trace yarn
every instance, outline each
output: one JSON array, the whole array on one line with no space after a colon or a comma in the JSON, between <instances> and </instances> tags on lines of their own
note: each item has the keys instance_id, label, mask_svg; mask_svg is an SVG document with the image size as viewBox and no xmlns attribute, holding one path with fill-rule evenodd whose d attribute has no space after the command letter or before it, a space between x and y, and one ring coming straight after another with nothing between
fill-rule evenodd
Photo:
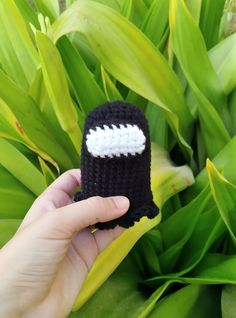
<instances>
[{"instance_id":1,"label":"yarn","mask_svg":"<svg viewBox=\"0 0 236 318\"><path fill-rule=\"evenodd\" d=\"M129 210L121 217L114 220L102 223L100 222L94 225L100 229L108 229L113 228L117 225L127 228L131 226L143 216L151 218L155 217L158 213L158 209L154 202L150 186L150 140L147 122L143 113L136 107L128 103L119 101L107 103L97 107L88 114L85 124L82 144L81 157L81 193L77 193L74 199L76 201L88 198L92 196L100 196L105 197L119 195L123 195L129 198L130 202Z\"/></svg>"}]
</instances>

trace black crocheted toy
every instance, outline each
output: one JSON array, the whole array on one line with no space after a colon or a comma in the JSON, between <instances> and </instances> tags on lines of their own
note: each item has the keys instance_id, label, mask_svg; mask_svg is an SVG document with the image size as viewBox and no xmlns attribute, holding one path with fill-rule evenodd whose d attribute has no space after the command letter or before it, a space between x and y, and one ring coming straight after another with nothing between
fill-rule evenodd
<instances>
[{"instance_id":1,"label":"black crocheted toy","mask_svg":"<svg viewBox=\"0 0 236 318\"><path fill-rule=\"evenodd\" d=\"M150 140L147 122L142 112L137 108L130 104L118 101L105 104L94 109L87 117L84 130L81 155L81 188L82 192L77 193L74 200L77 201L98 195L104 197L119 195L123 195L129 198L130 202L130 207L126 214L121 217L114 220L102 223L98 223L94 226L100 229L108 229L113 228L117 225L127 228L133 225L135 221L139 221L142 216L146 216L152 218L156 216L158 212L158 207L154 204L152 193L150 187Z\"/></svg>"}]
</instances>

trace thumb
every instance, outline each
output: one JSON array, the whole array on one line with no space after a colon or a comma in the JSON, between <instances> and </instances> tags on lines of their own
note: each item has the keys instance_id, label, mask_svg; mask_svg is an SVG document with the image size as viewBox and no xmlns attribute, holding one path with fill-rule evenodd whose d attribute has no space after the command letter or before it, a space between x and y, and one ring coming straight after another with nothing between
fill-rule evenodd
<instances>
[{"instance_id":1,"label":"thumb","mask_svg":"<svg viewBox=\"0 0 236 318\"><path fill-rule=\"evenodd\" d=\"M43 228L45 232L50 233L60 239L72 237L74 233L76 233L84 228L88 227L89 225L93 225L98 222L103 222L107 221L112 220L121 216L128 210L129 206L129 201L127 197L121 196L107 197L105 198L97 196L88 199L77 202L55 210L45 215L40 226L41 233Z\"/></svg>"}]
</instances>

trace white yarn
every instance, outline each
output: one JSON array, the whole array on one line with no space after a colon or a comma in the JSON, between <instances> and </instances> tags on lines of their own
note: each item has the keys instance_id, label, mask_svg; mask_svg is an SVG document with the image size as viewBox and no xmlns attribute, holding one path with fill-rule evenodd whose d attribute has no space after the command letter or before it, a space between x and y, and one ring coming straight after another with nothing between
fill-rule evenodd
<instances>
[{"instance_id":1,"label":"white yarn","mask_svg":"<svg viewBox=\"0 0 236 318\"><path fill-rule=\"evenodd\" d=\"M100 157L104 158L106 156L112 158L115 156L120 157L120 155L126 155L124 156L140 154L144 151L145 147L145 143L146 139L143 132L137 125L132 125L128 124L125 126L120 124L117 126L112 124L112 129L106 125L100 126L102 127L97 126L96 129L90 129L88 134L86 136L86 145L89 152L95 157Z\"/></svg>"}]
</instances>

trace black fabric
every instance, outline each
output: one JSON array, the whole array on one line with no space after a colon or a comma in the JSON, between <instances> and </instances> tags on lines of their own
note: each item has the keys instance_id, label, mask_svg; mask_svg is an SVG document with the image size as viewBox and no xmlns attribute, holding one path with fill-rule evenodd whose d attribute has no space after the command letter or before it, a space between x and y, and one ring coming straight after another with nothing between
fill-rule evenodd
<instances>
[{"instance_id":1,"label":"black fabric","mask_svg":"<svg viewBox=\"0 0 236 318\"><path fill-rule=\"evenodd\" d=\"M81 155L81 193L77 193L74 200L77 201L94 196L100 196L105 197L119 195L123 195L129 198L130 202L130 207L126 214L121 217L111 221L103 223L97 223L95 226L100 229L108 229L113 228L117 225L127 228L133 225L135 221L139 221L141 217L145 215L150 218L156 217L159 208L154 204L150 184L150 140L147 122L142 112L134 106L124 102L119 101L115 102L110 102L96 108L88 115L85 123ZM117 125L136 124L143 132L146 138L145 150L140 154L116 157L112 158L107 157L103 158L99 157L94 157L88 152L86 144L86 136L91 128L95 130L98 126L102 128L104 124L110 127L113 124Z\"/></svg>"}]
</instances>

